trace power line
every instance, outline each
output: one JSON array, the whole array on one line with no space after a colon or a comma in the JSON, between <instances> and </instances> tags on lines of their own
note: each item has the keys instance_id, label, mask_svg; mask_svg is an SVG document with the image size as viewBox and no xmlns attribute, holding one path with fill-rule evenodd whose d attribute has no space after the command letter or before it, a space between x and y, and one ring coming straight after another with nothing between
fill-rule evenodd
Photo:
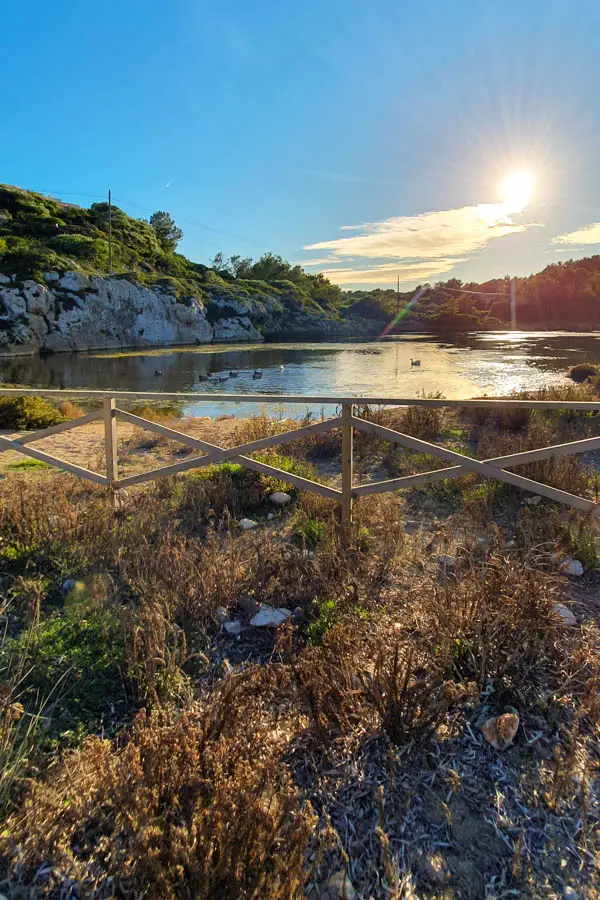
<instances>
[{"instance_id":1,"label":"power line","mask_svg":"<svg viewBox=\"0 0 600 900\"><path fill-rule=\"evenodd\" d=\"M474 295L484 296L488 297L499 296L503 297L506 295L499 291L490 292L486 292L473 290L467 290L444 286L438 289L443 290L447 290L465 294ZM432 289L435 290L436 288Z\"/></svg>"},{"instance_id":2,"label":"power line","mask_svg":"<svg viewBox=\"0 0 600 900\"><path fill-rule=\"evenodd\" d=\"M224 236L251 243L257 243L253 239L234 233L212 227L195 221L182 218L177 216L179 222ZM84 197L90 199L104 199L106 194L92 194L81 192L63 191L39 189L31 192L47 195L52 197L52 199L59 200L63 196L69 196ZM122 198L117 198L117 202L146 213L155 211L151 208Z\"/></svg>"},{"instance_id":3,"label":"power line","mask_svg":"<svg viewBox=\"0 0 600 900\"><path fill-rule=\"evenodd\" d=\"M225 231L177 216L177 221L195 227L225 236L234 238L246 242L255 243L252 239L233 233ZM118 201L126 205L143 212L153 212L152 208L140 205L123 198L117 198Z\"/></svg>"}]
</instances>

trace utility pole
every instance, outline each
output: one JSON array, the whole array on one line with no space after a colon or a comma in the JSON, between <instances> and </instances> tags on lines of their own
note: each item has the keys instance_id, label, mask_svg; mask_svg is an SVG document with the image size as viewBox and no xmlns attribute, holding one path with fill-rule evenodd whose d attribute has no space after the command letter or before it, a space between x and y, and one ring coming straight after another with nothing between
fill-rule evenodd
<instances>
[{"instance_id":1,"label":"utility pole","mask_svg":"<svg viewBox=\"0 0 600 900\"><path fill-rule=\"evenodd\" d=\"M112 272L112 212L111 191L109 188L108 195L108 267L109 273Z\"/></svg>"},{"instance_id":2,"label":"utility pole","mask_svg":"<svg viewBox=\"0 0 600 900\"><path fill-rule=\"evenodd\" d=\"M511 325L512 330L516 330L516 291L515 278L511 278L510 283L510 303Z\"/></svg>"},{"instance_id":3,"label":"utility pole","mask_svg":"<svg viewBox=\"0 0 600 900\"><path fill-rule=\"evenodd\" d=\"M400 310L400 301L399 280L399 275L398 273L397 280L397 303L396 314L398 317Z\"/></svg>"}]
</instances>

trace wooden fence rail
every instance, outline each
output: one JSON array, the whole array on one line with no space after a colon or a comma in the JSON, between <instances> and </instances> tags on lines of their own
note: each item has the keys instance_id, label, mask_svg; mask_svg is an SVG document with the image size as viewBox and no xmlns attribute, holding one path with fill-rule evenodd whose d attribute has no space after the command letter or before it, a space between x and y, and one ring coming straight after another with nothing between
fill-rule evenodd
<instances>
[{"instance_id":1,"label":"wooden fence rail","mask_svg":"<svg viewBox=\"0 0 600 900\"><path fill-rule=\"evenodd\" d=\"M538 482L507 470L516 466L560 456L589 452L600 448L600 436L545 447L496 458L477 460L435 444L375 423L354 414L356 406L371 406L473 408L512 408L558 410L600 411L600 402L512 400L454 400L414 398L330 397L185 393L105 391L72 391L48 389L0 388L0 394L49 396L58 399L74 397L102 399L102 408L65 423L15 438L0 437L0 451L13 450L89 481L107 487L113 500L120 490L188 470L228 461L337 501L341 505L342 522L351 523L353 501L365 495L398 490L473 473L518 487L588 513L597 513L598 505L589 499ZM130 400L192 400L196 402L268 403L336 405L341 408L341 415L229 448L224 448L117 408L116 398ZM341 490L290 473L252 458L249 454L308 436L326 432L340 428L342 435ZM353 442L355 429L418 452L439 458L452 464L444 468L363 485L353 485ZM183 461L119 479L117 451L117 418L144 429L172 439L201 453ZM98 420L103 420L106 474L97 473L34 448L32 444L47 437L68 431Z\"/></svg>"}]
</instances>

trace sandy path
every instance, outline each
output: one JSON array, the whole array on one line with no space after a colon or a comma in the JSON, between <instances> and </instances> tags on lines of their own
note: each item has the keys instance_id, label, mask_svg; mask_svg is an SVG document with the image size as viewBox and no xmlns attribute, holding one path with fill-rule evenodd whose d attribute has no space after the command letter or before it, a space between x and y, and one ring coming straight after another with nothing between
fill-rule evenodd
<instances>
[{"instance_id":1,"label":"sandy path","mask_svg":"<svg viewBox=\"0 0 600 900\"><path fill-rule=\"evenodd\" d=\"M104 427L102 422L98 421L37 441L33 446L56 457L104 473ZM119 444L119 461L122 474L147 468L152 460L158 463L182 458L177 453L181 446L174 442L159 437L125 422L118 422L117 429ZM204 418L190 419L179 422L169 423L169 427L222 446L230 445L235 431L244 420L238 419L217 420ZM16 451L8 450L0 454L0 472L10 471L13 466L28 458ZM3 436L14 439L24 433L1 431Z\"/></svg>"}]
</instances>

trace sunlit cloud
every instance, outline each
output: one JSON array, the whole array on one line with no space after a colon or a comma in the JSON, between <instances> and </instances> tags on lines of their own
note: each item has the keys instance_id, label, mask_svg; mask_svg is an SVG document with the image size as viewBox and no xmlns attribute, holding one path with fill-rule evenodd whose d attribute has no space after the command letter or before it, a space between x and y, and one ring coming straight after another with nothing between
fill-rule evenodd
<instances>
[{"instance_id":1,"label":"sunlit cloud","mask_svg":"<svg viewBox=\"0 0 600 900\"><path fill-rule=\"evenodd\" d=\"M395 284L398 277L400 278L400 283L406 283L426 280L435 275L443 274L449 271L457 264L467 260L463 258L445 258L425 262L403 263L384 263L363 268L341 267L322 270L322 274L334 283L341 285L346 284Z\"/></svg>"},{"instance_id":2,"label":"sunlit cloud","mask_svg":"<svg viewBox=\"0 0 600 900\"><path fill-rule=\"evenodd\" d=\"M382 221L355 226L343 226L344 230L358 231L356 235L306 245L305 250L326 250L332 254L332 260L349 256L377 259L430 259L470 253L482 248L493 239L524 231L528 224L518 223L511 218L518 211L505 203L490 203L410 216L394 217Z\"/></svg>"},{"instance_id":3,"label":"sunlit cloud","mask_svg":"<svg viewBox=\"0 0 600 900\"><path fill-rule=\"evenodd\" d=\"M600 244L600 223L592 223L577 230L554 237L552 242L556 244Z\"/></svg>"},{"instance_id":4,"label":"sunlit cloud","mask_svg":"<svg viewBox=\"0 0 600 900\"><path fill-rule=\"evenodd\" d=\"M292 265L299 265L303 267L321 266L323 265L330 264L332 261L331 257L322 257L320 258L316 258L305 260L297 260L293 261Z\"/></svg>"}]
</instances>

